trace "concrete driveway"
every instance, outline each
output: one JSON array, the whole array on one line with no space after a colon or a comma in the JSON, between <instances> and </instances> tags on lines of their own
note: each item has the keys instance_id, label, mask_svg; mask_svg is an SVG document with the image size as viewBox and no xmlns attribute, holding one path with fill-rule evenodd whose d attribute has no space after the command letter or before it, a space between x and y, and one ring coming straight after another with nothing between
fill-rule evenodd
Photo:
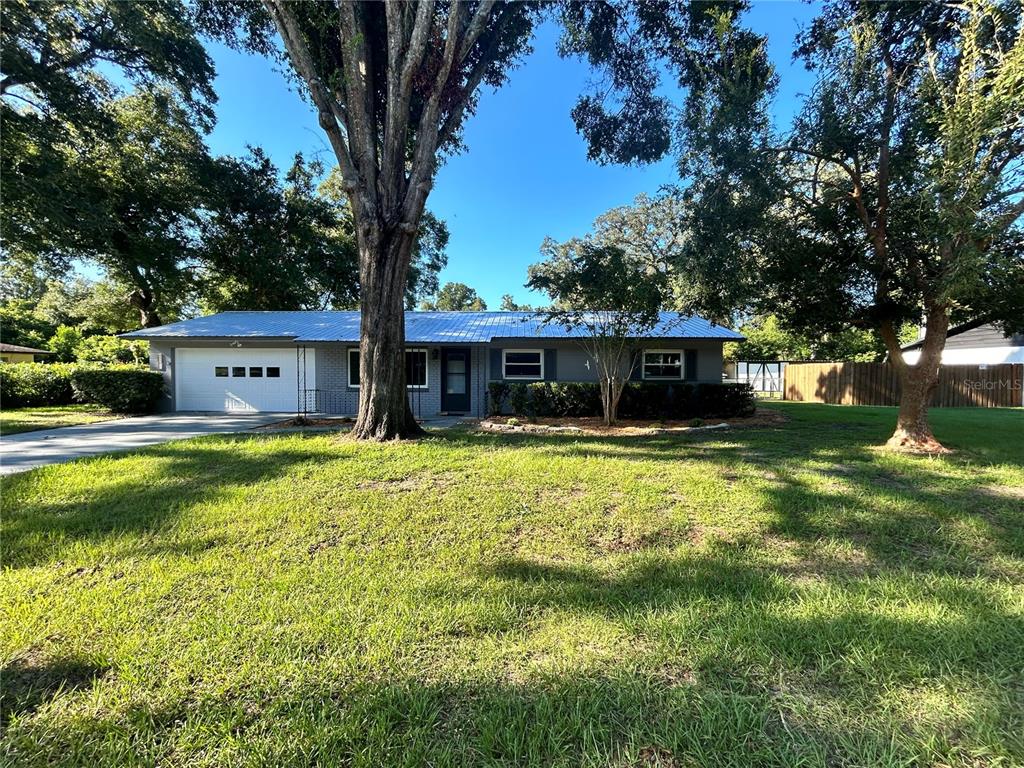
<instances>
[{"instance_id":1,"label":"concrete driveway","mask_svg":"<svg viewBox=\"0 0 1024 768\"><path fill-rule=\"evenodd\" d=\"M221 414L175 413L134 417L84 425L21 433L0 438L0 474L6 475L48 465L111 452L130 450L165 442L208 434L241 432L288 418L286 414Z\"/></svg>"}]
</instances>

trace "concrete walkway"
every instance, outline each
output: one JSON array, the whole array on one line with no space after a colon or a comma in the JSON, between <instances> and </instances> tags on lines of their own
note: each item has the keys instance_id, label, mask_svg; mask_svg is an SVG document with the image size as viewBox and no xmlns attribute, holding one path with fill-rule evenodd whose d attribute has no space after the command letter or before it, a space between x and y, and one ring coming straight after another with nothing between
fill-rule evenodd
<instances>
[{"instance_id":1,"label":"concrete walkway","mask_svg":"<svg viewBox=\"0 0 1024 768\"><path fill-rule=\"evenodd\" d=\"M6 475L48 465L111 452L131 450L151 445L208 434L241 432L288 418L288 414L230 414L173 413L134 417L84 425L21 433L0 438L0 474Z\"/></svg>"}]
</instances>

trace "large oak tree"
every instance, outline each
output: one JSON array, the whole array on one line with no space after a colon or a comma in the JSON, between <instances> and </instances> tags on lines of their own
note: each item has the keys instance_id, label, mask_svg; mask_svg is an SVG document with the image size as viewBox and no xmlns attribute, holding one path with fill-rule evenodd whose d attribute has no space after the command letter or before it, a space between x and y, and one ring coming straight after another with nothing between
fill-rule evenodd
<instances>
[{"instance_id":1,"label":"large oak tree","mask_svg":"<svg viewBox=\"0 0 1024 768\"><path fill-rule=\"evenodd\" d=\"M818 75L818 82L788 137L779 147L783 196L772 208L762 245L764 276L784 316L797 325L816 324L820 332L846 324L878 330L901 381L901 402L890 447L941 452L927 421L928 401L938 381L939 364L951 316L969 316L1020 324L1023 315L1024 253L1020 246L1020 222L1024 207L1024 48L1020 3L977 0L967 3L861 3L845 0L830 4L800 38L797 52ZM922 353L916 365L904 362L899 335L901 324L921 320L924 327Z\"/></svg>"},{"instance_id":2,"label":"large oak tree","mask_svg":"<svg viewBox=\"0 0 1024 768\"><path fill-rule=\"evenodd\" d=\"M365 3L348 2L304 3L264 0L264 7L280 37L290 65L317 110L320 122L338 159L355 224L360 263L361 375L359 414L353 433L359 438L384 439L419 433L408 405L404 379L404 334L403 299L413 246L440 157L460 149L463 121L476 109L481 86L500 86L528 49L535 27L547 13L563 24L562 54L585 57L605 78L592 93L582 97L572 115L587 141L591 158L605 163L657 160L669 150L673 126L669 101L657 92L666 64L686 89L704 66L719 55L723 31L731 26L738 3L548 3L478 1L467 2ZM250 8L242 14L248 31L260 29ZM211 12L223 14L223 7L210 3ZM257 33L256 48L266 41Z\"/></svg>"},{"instance_id":3,"label":"large oak tree","mask_svg":"<svg viewBox=\"0 0 1024 768\"><path fill-rule=\"evenodd\" d=\"M1019 328L1024 316L1024 255L1021 217L1024 210L1024 50L1020 2L976 0L962 4L834 0L798 38L796 52L817 79L789 133L775 136L767 117L772 78L762 80L761 95L750 100L752 132L738 134L720 125L722 110L708 111L705 163L685 166L693 175L687 194L689 221L683 267L719 275L725 294L777 315L787 326L821 336L855 327L879 333L901 382L901 401L891 447L911 450L942 451L928 425L927 406L938 379L940 360L951 318L984 318ZM899 331L907 323L924 322L924 344L918 363L910 365L903 360Z\"/></svg>"}]
</instances>

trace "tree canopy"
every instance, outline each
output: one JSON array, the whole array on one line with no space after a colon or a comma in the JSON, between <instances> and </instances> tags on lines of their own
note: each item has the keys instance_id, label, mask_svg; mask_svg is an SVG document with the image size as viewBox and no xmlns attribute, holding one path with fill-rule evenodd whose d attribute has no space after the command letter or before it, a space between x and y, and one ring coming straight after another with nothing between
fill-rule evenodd
<instances>
[{"instance_id":1,"label":"tree canopy","mask_svg":"<svg viewBox=\"0 0 1024 768\"><path fill-rule=\"evenodd\" d=\"M440 157L461 150L463 122L476 110L481 86L499 87L528 50L536 25L548 16L562 23L561 54L585 58L602 79L578 101L572 116L588 147L588 156L599 162L650 162L666 155L674 138L686 147L691 129L700 125L700 107L689 102L682 121L658 87L671 77L699 103L707 96L708 66L743 71L751 61L747 48L760 46L760 38L737 29L738 2L636 4L623 1L602 3L497 3L492 0L450 3L292 3L266 0L261 5L280 38L293 74L305 89L336 156L354 220L360 265L361 357L358 419L353 433L359 438L386 439L419 433L409 407L403 378L405 293L414 244ZM223 20L231 13L207 3L229 42L245 42L247 33L253 50L267 51L265 27L255 6L243 3L233 28Z\"/></svg>"},{"instance_id":2,"label":"tree canopy","mask_svg":"<svg viewBox=\"0 0 1024 768\"><path fill-rule=\"evenodd\" d=\"M487 306L474 289L460 282L448 282L441 287L436 296L425 300L421 304L421 308L425 310L448 311L485 311Z\"/></svg>"}]
</instances>

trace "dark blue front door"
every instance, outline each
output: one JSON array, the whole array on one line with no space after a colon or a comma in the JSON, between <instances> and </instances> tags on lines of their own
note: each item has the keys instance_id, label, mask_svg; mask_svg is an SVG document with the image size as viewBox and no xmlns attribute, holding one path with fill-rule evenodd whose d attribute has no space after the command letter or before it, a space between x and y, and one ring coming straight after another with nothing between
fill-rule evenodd
<instances>
[{"instance_id":1,"label":"dark blue front door","mask_svg":"<svg viewBox=\"0 0 1024 768\"><path fill-rule=\"evenodd\" d=\"M444 412L465 413L470 412L470 350L466 349L449 348L442 350L442 392L441 407Z\"/></svg>"}]
</instances>

